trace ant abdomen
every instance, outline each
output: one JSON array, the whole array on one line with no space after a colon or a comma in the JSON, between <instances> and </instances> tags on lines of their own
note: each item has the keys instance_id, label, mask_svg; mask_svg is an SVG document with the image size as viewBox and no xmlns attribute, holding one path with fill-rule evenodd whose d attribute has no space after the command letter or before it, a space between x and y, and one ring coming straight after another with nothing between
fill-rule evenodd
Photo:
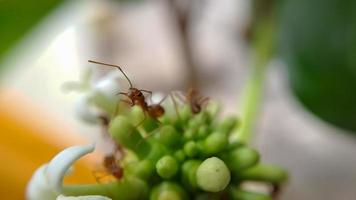
<instances>
[{"instance_id":1,"label":"ant abdomen","mask_svg":"<svg viewBox=\"0 0 356 200\"><path fill-rule=\"evenodd\" d=\"M164 115L165 111L163 107L161 105L157 104L152 104L154 105L150 105L148 108L148 112L150 116L154 118L158 118Z\"/></svg>"}]
</instances>

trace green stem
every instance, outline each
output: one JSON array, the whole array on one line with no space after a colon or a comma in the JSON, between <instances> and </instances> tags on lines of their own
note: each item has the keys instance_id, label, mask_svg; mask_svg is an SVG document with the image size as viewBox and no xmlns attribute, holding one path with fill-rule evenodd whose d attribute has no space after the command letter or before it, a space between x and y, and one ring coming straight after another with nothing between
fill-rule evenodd
<instances>
[{"instance_id":1,"label":"green stem","mask_svg":"<svg viewBox=\"0 0 356 200\"><path fill-rule=\"evenodd\" d=\"M273 38L274 30L274 25L271 17L261 21L256 28L254 44L254 58L253 67L248 80L243 91L242 101L241 125L236 133L236 138L238 142L247 143L250 141L260 105L263 91L263 85L266 71L267 71L266 67L269 61L273 54L274 42Z\"/></svg>"},{"instance_id":2,"label":"green stem","mask_svg":"<svg viewBox=\"0 0 356 200\"><path fill-rule=\"evenodd\" d=\"M248 80L244 89L243 99L242 101L241 126L237 133L237 139L239 142L246 143L250 140L253 127L254 126L261 99L262 87L264 80L264 74L265 70L264 68L260 70L255 67L252 72L249 80Z\"/></svg>"},{"instance_id":3,"label":"green stem","mask_svg":"<svg viewBox=\"0 0 356 200\"><path fill-rule=\"evenodd\" d=\"M148 187L146 183L140 179L133 177L126 177L118 181L109 183L101 184L74 185L65 185L63 188L63 194L69 196L95 195L99 195L109 197L115 200L143 199L146 199L148 195Z\"/></svg>"},{"instance_id":4,"label":"green stem","mask_svg":"<svg viewBox=\"0 0 356 200\"><path fill-rule=\"evenodd\" d=\"M91 184L89 185L68 185L64 186L63 191L64 194L74 196L89 195L93 195L110 196L110 190L107 188L111 187L103 184Z\"/></svg>"}]
</instances>

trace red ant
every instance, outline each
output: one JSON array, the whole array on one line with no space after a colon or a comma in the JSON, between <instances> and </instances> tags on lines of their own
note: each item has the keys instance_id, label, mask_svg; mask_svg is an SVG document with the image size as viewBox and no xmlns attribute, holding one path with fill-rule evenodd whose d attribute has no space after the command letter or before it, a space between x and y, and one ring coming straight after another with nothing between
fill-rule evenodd
<instances>
[{"instance_id":1,"label":"red ant","mask_svg":"<svg viewBox=\"0 0 356 200\"><path fill-rule=\"evenodd\" d=\"M89 60L88 62L89 62L102 65L114 67L120 70L127 80L129 84L129 90L127 93L123 92L117 93L126 96L130 101L125 100L121 100L131 105L132 106L137 105L141 107L144 112L146 119L146 113L152 118L157 121L160 122L156 119L164 115L165 111L163 107L160 105L163 100L157 104L148 105L146 101L146 97L144 96L142 92L144 92L149 93L151 97L152 95L152 91L151 91L140 89L133 87L132 83L128 77L124 72L118 65L108 64L106 63Z\"/></svg>"},{"instance_id":2,"label":"red ant","mask_svg":"<svg viewBox=\"0 0 356 200\"><path fill-rule=\"evenodd\" d=\"M119 180L123 177L124 173L124 171L122 167L117 163L117 159L116 158L115 153L111 153L113 154L106 155L104 158L103 163L102 163L106 171L106 172L97 171L93 171L93 174L97 182L100 183L102 178L112 175L115 179Z\"/></svg>"},{"instance_id":3,"label":"red ant","mask_svg":"<svg viewBox=\"0 0 356 200\"><path fill-rule=\"evenodd\" d=\"M110 172L115 178L119 180L120 179L123 177L124 171L123 173L123 168L117 164L115 156L112 154L104 157L104 163L103 161L104 166L108 172Z\"/></svg>"},{"instance_id":4,"label":"red ant","mask_svg":"<svg viewBox=\"0 0 356 200\"><path fill-rule=\"evenodd\" d=\"M180 93L176 93L179 94L178 97L181 101L186 102L190 107L193 114L197 114L201 112L202 108L209 100L209 99L210 98L201 96L197 90L192 87L190 87L184 96Z\"/></svg>"},{"instance_id":5,"label":"red ant","mask_svg":"<svg viewBox=\"0 0 356 200\"><path fill-rule=\"evenodd\" d=\"M271 195L273 199L277 199L279 197L281 190L281 186L278 184L273 184L272 187Z\"/></svg>"}]
</instances>

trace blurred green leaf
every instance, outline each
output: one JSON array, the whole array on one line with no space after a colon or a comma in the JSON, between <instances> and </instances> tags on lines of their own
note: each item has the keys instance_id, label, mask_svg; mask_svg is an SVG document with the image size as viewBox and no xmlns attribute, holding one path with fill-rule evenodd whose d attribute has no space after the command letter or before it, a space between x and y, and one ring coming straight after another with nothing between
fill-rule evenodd
<instances>
[{"instance_id":1,"label":"blurred green leaf","mask_svg":"<svg viewBox=\"0 0 356 200\"><path fill-rule=\"evenodd\" d=\"M5 53L9 50L35 25L45 16L53 9L60 4L64 0L2 0L0 3L0 60L3 59Z\"/></svg>"},{"instance_id":2,"label":"blurred green leaf","mask_svg":"<svg viewBox=\"0 0 356 200\"><path fill-rule=\"evenodd\" d=\"M291 85L296 95L303 104L315 114L325 120L340 127L354 131L356 131L356 0L280 0L279 3L280 40L281 54L288 66Z\"/></svg>"}]
</instances>

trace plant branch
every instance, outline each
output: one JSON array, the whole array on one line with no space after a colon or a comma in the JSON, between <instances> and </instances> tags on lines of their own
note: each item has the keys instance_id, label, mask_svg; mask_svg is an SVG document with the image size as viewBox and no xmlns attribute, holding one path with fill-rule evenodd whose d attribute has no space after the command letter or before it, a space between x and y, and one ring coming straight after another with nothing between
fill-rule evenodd
<instances>
[{"instance_id":1,"label":"plant branch","mask_svg":"<svg viewBox=\"0 0 356 200\"><path fill-rule=\"evenodd\" d=\"M255 33L255 37L253 41L253 47L254 52L253 59L253 66L248 80L243 91L242 100L242 110L241 119L242 123L236 133L236 138L238 142L247 143L250 141L257 116L262 99L263 87L265 76L266 71L266 67L270 59L273 55L274 45L274 33L275 28L272 15L271 15L263 20L260 20L256 26Z\"/></svg>"},{"instance_id":2,"label":"plant branch","mask_svg":"<svg viewBox=\"0 0 356 200\"><path fill-rule=\"evenodd\" d=\"M184 58L185 62L186 80L186 87L192 86L193 87L198 87L197 67L193 57L192 46L193 46L190 39L189 22L190 20L189 15L190 17L189 12L190 6L187 6L187 12L186 12L178 6L176 1L174 0L168 0L171 11L172 16L175 21L177 25L180 37L180 42L182 50L182 54Z\"/></svg>"}]
</instances>

